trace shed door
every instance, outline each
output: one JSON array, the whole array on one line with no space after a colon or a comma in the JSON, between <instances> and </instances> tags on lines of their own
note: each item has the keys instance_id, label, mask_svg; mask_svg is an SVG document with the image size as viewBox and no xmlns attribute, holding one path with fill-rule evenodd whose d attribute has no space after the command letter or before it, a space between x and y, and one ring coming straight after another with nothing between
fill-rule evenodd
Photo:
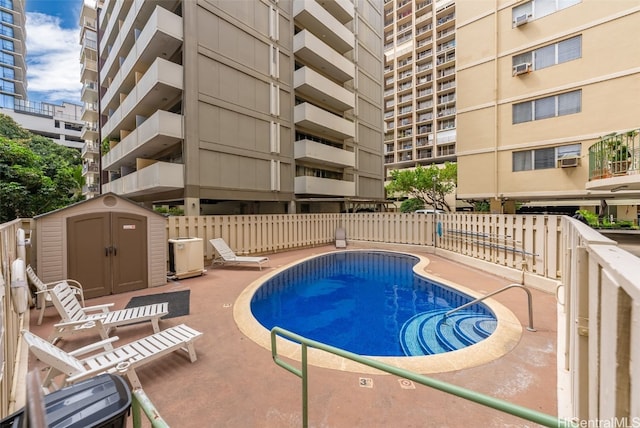
<instances>
[{"instance_id":1,"label":"shed door","mask_svg":"<svg viewBox=\"0 0 640 428\"><path fill-rule=\"evenodd\" d=\"M147 234L146 217L132 214L131 213L93 213L67 218L68 276L79 281L83 285L85 297L90 298L140 289L147 287Z\"/></svg>"}]
</instances>

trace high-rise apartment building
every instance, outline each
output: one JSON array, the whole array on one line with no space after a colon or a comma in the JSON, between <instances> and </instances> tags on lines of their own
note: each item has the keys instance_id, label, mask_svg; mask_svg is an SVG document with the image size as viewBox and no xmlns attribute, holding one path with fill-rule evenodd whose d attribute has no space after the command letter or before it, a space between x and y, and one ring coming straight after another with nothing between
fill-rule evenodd
<instances>
[{"instance_id":1,"label":"high-rise apartment building","mask_svg":"<svg viewBox=\"0 0 640 428\"><path fill-rule=\"evenodd\" d=\"M619 204L617 217L635 219L640 194L629 185L618 187L595 184L589 172L593 166L589 148L603 136L613 133L623 133L640 127L638 96L640 92L640 45L634 36L640 23L640 5L639 1L542 0L481 2L472 0L458 0L457 5L457 37L460 53L457 62L458 110L458 199L490 199L493 212L513 212L516 202L536 202L551 205L600 205L600 199Z\"/></svg>"},{"instance_id":2,"label":"high-rise apartment building","mask_svg":"<svg viewBox=\"0 0 640 428\"><path fill-rule=\"evenodd\" d=\"M384 169L398 169L456 160L456 2L451 0L384 0L384 51L385 55L384 90Z\"/></svg>"},{"instance_id":3,"label":"high-rise apartment building","mask_svg":"<svg viewBox=\"0 0 640 428\"><path fill-rule=\"evenodd\" d=\"M381 202L384 198L382 162L382 5L372 0L337 0L327 1L305 0L201 1L197 0L125 1L106 0L98 12L99 103L101 147L110 146L102 154L102 169L108 173L108 180L102 184L102 192L113 192L147 204L181 204L187 215L218 213L268 213L336 211L355 201Z\"/></svg>"},{"instance_id":4,"label":"high-rise apartment building","mask_svg":"<svg viewBox=\"0 0 640 428\"><path fill-rule=\"evenodd\" d=\"M82 125L80 118L80 108L77 104L64 102L60 104L55 104L47 102L36 102L27 100L26 29L25 0L0 0L0 40L2 44L0 51L0 113L9 116L23 128L35 134L50 138L58 144L74 148L82 147L80 132Z\"/></svg>"},{"instance_id":5,"label":"high-rise apartment building","mask_svg":"<svg viewBox=\"0 0 640 428\"><path fill-rule=\"evenodd\" d=\"M100 193L100 144L98 128L98 84L97 39L97 8L103 1L91 3L83 2L80 15L80 49L81 74L80 79L82 84L81 99L83 103L82 116L83 126L81 136L84 142L82 149L83 167L82 173L84 178L83 194L88 199Z\"/></svg>"},{"instance_id":6,"label":"high-rise apartment building","mask_svg":"<svg viewBox=\"0 0 640 428\"><path fill-rule=\"evenodd\" d=\"M0 39L2 46L0 53L0 67L1 71L0 78L0 108L7 109L14 109L15 100L27 100L27 82L25 57L26 51L25 13L24 0L0 0Z\"/></svg>"}]
</instances>

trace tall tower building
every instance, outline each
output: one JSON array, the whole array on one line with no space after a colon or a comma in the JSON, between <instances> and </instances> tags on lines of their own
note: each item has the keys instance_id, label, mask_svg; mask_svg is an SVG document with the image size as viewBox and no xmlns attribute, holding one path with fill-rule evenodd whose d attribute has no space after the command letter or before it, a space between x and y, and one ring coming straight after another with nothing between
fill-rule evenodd
<instances>
[{"instance_id":1,"label":"tall tower building","mask_svg":"<svg viewBox=\"0 0 640 428\"><path fill-rule=\"evenodd\" d=\"M640 23L639 1L544 0L480 2L472 0L459 0L457 4L458 21L465 23L457 28L458 44L465 54L458 59L458 197L466 199L489 199L494 212L514 212L516 202L547 206L562 205L584 206L601 204L606 199L609 205L622 204L629 208L618 209L618 217L624 214L635 220L640 193L614 189L614 185L597 185L589 176L591 162L589 148L603 136L614 133L625 133L639 128L638 99L640 92L640 44L631 41ZM626 182L620 189L632 189L638 166L635 172L614 180Z\"/></svg>"},{"instance_id":2,"label":"tall tower building","mask_svg":"<svg viewBox=\"0 0 640 428\"><path fill-rule=\"evenodd\" d=\"M2 49L0 53L0 108L13 110L15 106L15 100L27 100L27 82L25 56L26 52L26 35L25 26L26 18L25 13L24 0L0 0L0 40L2 44Z\"/></svg>"},{"instance_id":3,"label":"tall tower building","mask_svg":"<svg viewBox=\"0 0 640 428\"><path fill-rule=\"evenodd\" d=\"M83 193L87 199L99 194L100 176L100 148L98 118L98 101L97 22L97 2L90 3L83 1L80 17L80 41L81 49L80 53L81 71L80 79L82 84L81 99L83 103L82 114L83 127L81 133L81 137L84 141L82 149L84 185ZM99 0L98 4L103 3Z\"/></svg>"},{"instance_id":4,"label":"tall tower building","mask_svg":"<svg viewBox=\"0 0 640 428\"><path fill-rule=\"evenodd\" d=\"M102 167L109 179L102 186L102 192L113 192L147 204L183 205L186 215L228 213L336 212L352 202L381 202L384 197L382 163L382 6L373 0L349 1L283 0L225 1L211 2L195 0L127 1L106 0L98 13L99 90L102 146Z\"/></svg>"},{"instance_id":5,"label":"tall tower building","mask_svg":"<svg viewBox=\"0 0 640 428\"><path fill-rule=\"evenodd\" d=\"M456 3L452 0L384 0L384 50L385 58L384 81L384 160L385 170L396 169L454 161L456 157Z\"/></svg>"}]
</instances>

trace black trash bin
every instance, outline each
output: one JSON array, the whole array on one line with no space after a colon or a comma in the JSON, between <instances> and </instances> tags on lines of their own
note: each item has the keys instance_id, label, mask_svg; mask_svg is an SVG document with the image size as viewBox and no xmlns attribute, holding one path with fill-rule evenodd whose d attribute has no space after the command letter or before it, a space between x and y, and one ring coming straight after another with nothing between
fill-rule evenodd
<instances>
[{"instance_id":1,"label":"black trash bin","mask_svg":"<svg viewBox=\"0 0 640 428\"><path fill-rule=\"evenodd\" d=\"M52 428L124 428L131 404L131 393L129 387L122 377L109 374L104 374L61 389L44 396L44 404L46 415L47 427ZM0 428L23 428L25 408L0 421Z\"/></svg>"}]
</instances>

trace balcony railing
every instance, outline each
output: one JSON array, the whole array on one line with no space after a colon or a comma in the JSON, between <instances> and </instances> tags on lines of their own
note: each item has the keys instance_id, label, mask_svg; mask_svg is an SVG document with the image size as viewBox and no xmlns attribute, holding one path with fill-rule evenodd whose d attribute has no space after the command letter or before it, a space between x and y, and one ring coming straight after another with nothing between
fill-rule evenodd
<instances>
[{"instance_id":1,"label":"balcony railing","mask_svg":"<svg viewBox=\"0 0 640 428\"><path fill-rule=\"evenodd\" d=\"M640 129L637 129L620 133L609 134L603 137L589 148L589 181L623 175L636 174L640 172Z\"/></svg>"}]
</instances>

